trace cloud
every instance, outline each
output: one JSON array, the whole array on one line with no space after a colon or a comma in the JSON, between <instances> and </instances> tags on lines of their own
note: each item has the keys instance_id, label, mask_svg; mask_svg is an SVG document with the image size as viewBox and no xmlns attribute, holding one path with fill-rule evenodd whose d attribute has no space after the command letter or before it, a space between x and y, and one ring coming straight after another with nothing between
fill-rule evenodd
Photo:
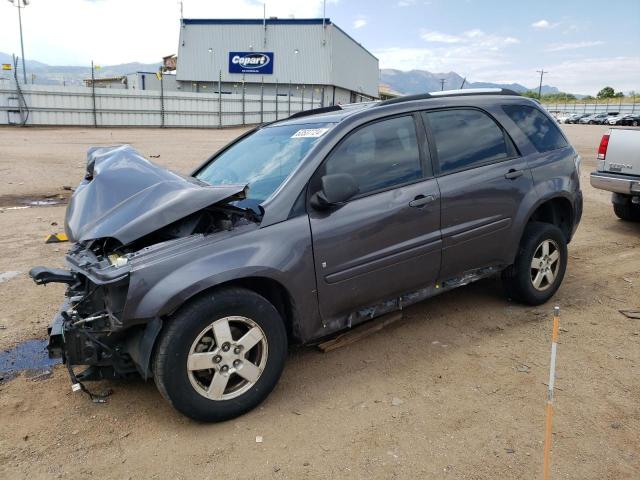
<instances>
[{"instance_id":1,"label":"cloud","mask_svg":"<svg viewBox=\"0 0 640 480\"><path fill-rule=\"evenodd\" d=\"M532 27L536 29L548 29L557 27L560 23L551 23L545 19L543 19L538 21L531 24L531 28Z\"/></svg>"},{"instance_id":2,"label":"cloud","mask_svg":"<svg viewBox=\"0 0 640 480\"><path fill-rule=\"evenodd\" d=\"M92 59L103 65L116 64L135 61L150 62L160 61L162 56L177 52L179 31L179 6L175 0L117 0L101 1L67 0L59 2L41 0L30 3L22 12L26 58L58 65L88 65ZM235 0L231 2L213 2L209 0L189 0L184 2L184 18L263 18L263 2L255 0ZM269 0L266 5L266 16L306 18L322 16L323 0ZM15 10L8 1L0 1L0 18L7 18L0 29L0 50L10 54L20 52L19 34ZM326 3L335 3L336 0L330 0ZM148 21L152 12L153 21Z\"/></svg>"},{"instance_id":3,"label":"cloud","mask_svg":"<svg viewBox=\"0 0 640 480\"><path fill-rule=\"evenodd\" d=\"M415 0L399 0L397 4L398 7L407 7L412 6L415 4Z\"/></svg>"},{"instance_id":4,"label":"cloud","mask_svg":"<svg viewBox=\"0 0 640 480\"><path fill-rule=\"evenodd\" d=\"M447 34L433 31L423 31L420 36L424 40L429 42L440 43L460 43L463 39L459 36Z\"/></svg>"},{"instance_id":5,"label":"cloud","mask_svg":"<svg viewBox=\"0 0 640 480\"><path fill-rule=\"evenodd\" d=\"M478 29L475 29L466 31L459 35L455 35L434 31L424 31L419 35L425 41L433 43L456 44L467 44L467 45L497 50L505 46L519 43L518 38L507 36L501 36L492 34L488 34Z\"/></svg>"},{"instance_id":6,"label":"cloud","mask_svg":"<svg viewBox=\"0 0 640 480\"><path fill-rule=\"evenodd\" d=\"M552 44L548 45L545 49L545 51L552 52L585 48L601 45L606 42L600 41L583 41L581 42L568 43Z\"/></svg>"},{"instance_id":7,"label":"cloud","mask_svg":"<svg viewBox=\"0 0 640 480\"><path fill-rule=\"evenodd\" d=\"M353 28L358 29L363 27L367 25L367 20L363 18L357 18L353 23Z\"/></svg>"}]
</instances>

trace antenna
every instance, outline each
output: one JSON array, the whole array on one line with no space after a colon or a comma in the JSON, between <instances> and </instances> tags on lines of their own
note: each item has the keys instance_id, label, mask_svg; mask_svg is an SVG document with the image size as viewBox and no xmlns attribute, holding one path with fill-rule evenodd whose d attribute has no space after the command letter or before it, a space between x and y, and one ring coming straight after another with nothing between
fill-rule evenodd
<instances>
[{"instance_id":1,"label":"antenna","mask_svg":"<svg viewBox=\"0 0 640 480\"><path fill-rule=\"evenodd\" d=\"M263 25L264 33L263 40L263 44L266 48L267 40L267 35L266 16L266 2L264 2L263 5Z\"/></svg>"},{"instance_id":2,"label":"antenna","mask_svg":"<svg viewBox=\"0 0 640 480\"><path fill-rule=\"evenodd\" d=\"M327 28L326 27L326 21L325 23L326 15L326 0L323 0L323 29Z\"/></svg>"}]
</instances>

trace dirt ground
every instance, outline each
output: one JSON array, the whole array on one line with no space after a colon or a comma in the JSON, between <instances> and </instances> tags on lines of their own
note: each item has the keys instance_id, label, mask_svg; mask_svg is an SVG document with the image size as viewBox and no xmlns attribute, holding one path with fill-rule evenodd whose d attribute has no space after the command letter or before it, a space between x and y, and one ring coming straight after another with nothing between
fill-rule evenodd
<instances>
[{"instance_id":1,"label":"dirt ground","mask_svg":"<svg viewBox=\"0 0 640 480\"><path fill-rule=\"evenodd\" d=\"M94 405L84 395L71 393L69 378L60 365L47 380L31 381L21 376L0 386L0 478L242 478L355 478L378 479L403 478L514 479L541 478L543 429L553 304L562 308L557 374L552 477L571 479L640 479L640 321L624 317L617 310L640 307L640 224L623 223L614 216L608 194L589 187L588 174L595 166L595 150L605 127L570 125L564 127L583 159L584 218L570 249L568 273L554 301L536 309L507 302L498 280L487 280L445 294L405 310L405 319L352 346L323 354L311 348L292 351L280 384L262 406L243 417L222 424L202 425L182 417L164 402L152 382L106 382L93 388L112 387L115 392L106 405ZM159 163L185 173L242 130L60 129L0 129L0 207L19 205L27 199L68 193L61 187L77 185L82 175L86 148L93 145L130 143ZM66 244L44 244L45 235L62 230L64 205L4 210L0 215L0 272L18 271L22 274L0 285L0 351L29 338L44 338L47 325L63 296L58 286L36 287L25 275L33 265L62 266Z\"/></svg>"}]
</instances>

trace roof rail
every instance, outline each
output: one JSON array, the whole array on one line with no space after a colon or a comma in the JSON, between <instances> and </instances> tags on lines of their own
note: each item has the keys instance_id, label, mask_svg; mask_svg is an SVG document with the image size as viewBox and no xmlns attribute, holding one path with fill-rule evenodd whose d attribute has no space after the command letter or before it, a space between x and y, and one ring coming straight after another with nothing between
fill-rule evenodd
<instances>
[{"instance_id":1,"label":"roof rail","mask_svg":"<svg viewBox=\"0 0 640 480\"><path fill-rule=\"evenodd\" d=\"M343 110L340 106L336 105L331 105L333 106L322 107L308 110L304 110L291 115L286 119L291 119L303 117L313 115Z\"/></svg>"},{"instance_id":2,"label":"roof rail","mask_svg":"<svg viewBox=\"0 0 640 480\"><path fill-rule=\"evenodd\" d=\"M500 88L478 88L476 89L464 89L440 91L414 95L399 97L383 101L377 105L380 106L406 102L433 98L462 96L481 95L499 95L520 96L520 94L510 89Z\"/></svg>"}]
</instances>

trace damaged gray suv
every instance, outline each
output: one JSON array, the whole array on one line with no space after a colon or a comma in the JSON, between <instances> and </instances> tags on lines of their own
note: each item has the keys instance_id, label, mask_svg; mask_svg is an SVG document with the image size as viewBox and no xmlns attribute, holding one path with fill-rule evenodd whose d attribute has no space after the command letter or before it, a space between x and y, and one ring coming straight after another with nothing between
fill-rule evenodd
<instances>
[{"instance_id":1,"label":"damaged gray suv","mask_svg":"<svg viewBox=\"0 0 640 480\"><path fill-rule=\"evenodd\" d=\"M183 414L202 421L220 421L240 415L262 402L276 385L284 366L288 345L313 343L383 314L500 272L509 298L527 304L543 304L558 290L567 266L567 246L581 218L582 198L579 182L580 158L552 119L536 103L509 91L492 89L441 92L378 102L320 108L255 128L225 147L186 177L168 171L145 159L128 145L90 149L85 177L71 198L66 215L66 232L74 244L65 257L69 270L34 267L30 273L37 284L67 283L66 298L49 329L49 353L66 362L75 388L86 390L83 381L138 376L154 380L162 395ZM80 374L74 366L87 366Z\"/></svg>"}]
</instances>

